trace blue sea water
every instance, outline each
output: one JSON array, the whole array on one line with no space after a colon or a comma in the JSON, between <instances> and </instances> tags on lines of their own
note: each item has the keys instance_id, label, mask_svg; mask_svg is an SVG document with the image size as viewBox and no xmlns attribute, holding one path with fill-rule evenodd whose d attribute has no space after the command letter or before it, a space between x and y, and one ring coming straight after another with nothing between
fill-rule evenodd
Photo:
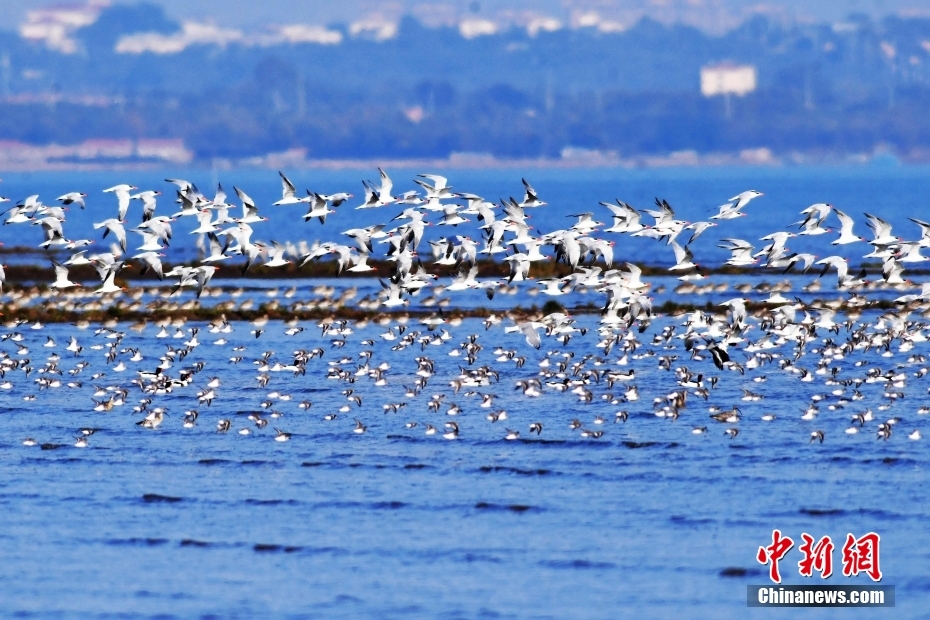
<instances>
[{"instance_id":1,"label":"blue sea water","mask_svg":"<svg viewBox=\"0 0 930 620\"><path fill-rule=\"evenodd\" d=\"M772 364L740 376L650 342L674 318L659 318L639 339L657 355L616 367L617 350L608 355L610 369L635 368L641 400L617 407L599 397L624 390L592 383L593 403L547 388L539 398L525 398L514 382L536 376L547 353L598 354L595 316L579 316L577 324L590 330L563 345L551 338L536 352L518 335L467 318L444 344L393 351L381 325L356 326L340 349L310 321L301 334L289 338L282 323L270 322L258 340L247 323L235 323L231 334L211 334L198 322L200 345L168 372L203 361L194 384L153 399L170 413L158 430L142 429L131 409L143 395L129 381L189 337L158 339L153 324L140 335L120 323L121 349L138 348L145 358L117 372L105 359L107 336L65 325L2 327L24 339L0 341L0 349L39 370L53 351L61 355L62 382L82 381L82 387L38 389L38 372L6 371L12 387L0 394L0 615L14 617L313 617L704 618L821 617L927 617L930 613L930 540L926 491L930 427L918 408L927 402L927 380L911 376L922 364L893 349L891 358L872 351L833 361L841 378L861 377L871 367L908 373L904 396L885 411L882 384L861 385L865 400L831 411L826 406L837 401L821 377L806 384ZM911 168L623 171L534 171L532 182L543 197L571 214L616 195L644 208L654 195L665 196L691 219L749 186L767 192L726 235L754 239L791 220L804 205L827 200L848 211L881 214L904 230L930 188L930 171ZM797 542L781 566L786 583L810 583L796 574L801 532L831 536L839 548L847 534L880 533L883 583L897 586L897 607L864 612L746 608L746 585L767 583L766 569L754 557L776 527ZM654 416L653 402L677 387L671 374L656 365L660 355L679 355L674 363L722 378L707 403L693 397L676 421ZM450 387L465 359L448 355L470 333L484 346L475 365L489 364L500 372L500 381L474 389L498 395L494 408L507 410L509 419L490 423L478 397ZM105 187L137 173L65 174L4 175L3 193L55 195L79 187ZM449 177L457 189L504 196L520 190L518 173L463 171ZM272 361L289 362L295 349L325 348L301 376L272 371L269 385L259 387L255 362L268 350ZM326 377L330 362L354 370L366 348L373 351L371 366L388 363L386 387L360 375L352 386ZM851 414L865 408L901 418L890 441L876 441L874 421L855 436L844 434ZM356 172L293 173L294 181L328 191L350 187ZM277 188L272 172L230 172L257 200L271 200ZM131 392L126 404L108 413L92 412L95 386L123 386ZM731 441L708 415L707 406L741 407L740 434ZM246 419L273 390L292 396L269 407L284 414L259 430ZM403 396L423 355L436 359L436 373L416 399ZM462 436L453 442L423 433L426 423L439 428L448 420L458 421ZM212 406L197 406L196 393L214 375L222 382ZM463 408L454 418L425 405L434 393ZM817 419L803 422L800 415L814 393L826 394ZM830 584L868 584L868 577L843 578L838 548ZM347 403L342 391L350 386L363 402L329 421L322 419ZM498 345L526 358L523 368L494 359ZM568 425L575 418L604 436L586 440ZM85 450L72 447L81 427L96 428ZM182 428L183 411L194 408L202 412L195 429ZM85 348L77 359L63 348L72 333ZM276 443L272 426L294 434L288 443ZM408 402L399 413L384 413L383 403ZM214 432L220 418L233 420L229 434ZM67 373L80 359L92 364L75 377ZM308 297L311 284L293 281L298 290L296 299ZM551 228L561 213L535 212ZM758 402L743 402L743 388L765 396ZM26 436L57 448L23 447ZM521 440L504 441L506 427L521 431ZM824 444L808 442L814 429L825 431ZM276 237L297 230L272 221ZM613 423L618 409L629 410L627 423ZM544 424L540 437L527 432L530 422ZM910 442L905 435L919 428L926 439ZM368 427L364 434L352 433L356 417ZM143 173L138 186L165 176ZM692 435L693 426L708 426L706 435ZM307 412L296 407L305 398L314 403ZM346 282L375 290L375 282ZM426 331L412 318L406 329ZM619 258L646 259L632 250ZM811 353L799 365L816 366ZM927 353L922 342L910 354ZM42 347L50 335L57 347Z\"/></svg>"}]
</instances>

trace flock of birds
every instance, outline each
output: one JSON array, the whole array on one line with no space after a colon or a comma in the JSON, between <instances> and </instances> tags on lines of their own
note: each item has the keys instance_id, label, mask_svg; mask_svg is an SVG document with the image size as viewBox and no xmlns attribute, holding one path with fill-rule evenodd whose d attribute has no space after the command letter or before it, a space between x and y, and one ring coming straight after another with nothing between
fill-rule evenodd
<instances>
[{"instance_id":1,"label":"flock of birds","mask_svg":"<svg viewBox=\"0 0 930 620\"><path fill-rule=\"evenodd\" d=\"M177 211L169 215L156 214L159 192L124 184L104 190L116 197L116 214L92 225L115 240L107 251L89 254L92 239L71 240L65 233L66 209L85 206L86 193L70 192L48 207L34 194L6 211L4 225L39 226L44 233L40 248L72 252L66 260L52 260L56 276L48 287L65 297L82 284L70 281L70 266L93 265L101 280L94 293L112 302L127 290L115 279L132 259L172 283L172 294L194 287L198 300L222 261L239 259L244 272L258 261L270 268L333 257L340 272L374 272L368 262L378 245L393 267L376 305L388 309L407 306L422 290L494 292L532 278L532 263L551 260L567 265L568 275L538 281L542 294L558 297L580 288L603 295L599 320L591 324L562 311L526 317L487 317L483 327L521 335L528 349L491 344L479 329L458 338L452 332L463 325L480 325L440 313L415 319L399 309L376 318L385 332L358 340L370 323L332 316L317 325L329 346L300 347L304 327L296 317L281 323L283 334L299 344L283 361L270 350L249 354L253 346L229 336L237 326L224 318L189 328L183 318L159 320L157 338L168 338L172 326L181 347L146 339L146 348L126 344L127 329L144 332L147 322L125 327L114 320L94 330L94 344L84 348L77 337L90 325L78 322L62 347L49 335L45 343L30 343L18 329L29 322L10 316L0 341L12 341L19 351L0 353L0 390L13 390L20 374L37 389L92 389L92 410L110 414L129 404L140 428L157 429L165 422L169 407L159 401L184 396L182 427L197 427L201 409L222 400L221 380L197 355L202 333L214 334L212 345L230 348L229 365L249 360L257 368L256 383L268 394L248 412L214 421L216 432L257 433L282 416L290 401L306 416L314 405L275 377L292 374L305 387L334 381L346 403L321 415L328 422L355 416L350 431L361 435L369 429L363 414L428 416L431 422L404 420L404 430L459 439L462 419L477 415L492 424L514 418L499 403L511 401L525 420L526 433L504 426L500 436L509 441L550 432L551 420L530 419L533 399L560 396L589 414L589 421L576 416L564 426L584 439L601 439L606 423L628 423L643 415L675 421L686 414L688 403L703 402L710 411L690 427L695 436L708 432L708 421L722 424L725 437L736 438L746 415L771 424L787 414L768 412L764 406L720 402L724 384L738 384L741 403L763 402L758 386L767 382L766 368L786 382L821 383L826 391L804 390L799 419L816 427L818 419L847 420L842 433L854 435L866 430L887 441L902 419L906 389L930 372L925 354L910 351L927 340L928 324L919 321L930 300L930 283L897 298L892 310L871 310L865 292L876 288L905 289L917 286L902 277L906 264L928 260L920 252L930 245L930 224L913 218L922 236L910 242L893 235L889 223L866 213L871 240L854 234L855 220L827 203L811 205L791 228L763 236L761 249L737 237L723 237L718 245L732 253L725 266L756 267L778 273L823 267L819 277L834 269L837 288L847 299L805 302L783 296L784 286L762 301L739 297L721 303L716 311L693 309L662 317L653 311L650 284L635 264L613 267L616 235L652 238L675 255L669 273L690 284L710 276L695 260L690 245L707 230L747 215L747 206L763 194L750 189L733 197L704 222L681 221L667 201L656 199L656 208L640 211L619 200L602 204L610 222L597 221L595 213L575 214L569 227L544 233L531 225L529 211L548 206L525 179L523 198L492 203L475 194L455 192L443 176L424 174L413 180L420 188L394 196L391 178L380 168L380 184L364 182L364 199L355 209L393 209L393 217L384 223L343 231L344 243L323 240L292 246L252 239L265 219L249 195L235 187L241 208L229 203L221 185L210 199L189 182L175 178ZM787 246L791 237L829 235L831 215L840 223L831 247L859 243L871 248L861 257L882 261L882 280L870 283L864 270L853 273L846 257L792 253ZM306 206L303 218L328 228L327 217L349 208L352 193L298 195L295 185L282 173L282 198L271 207ZM161 260L172 241L172 225L182 218L195 220L200 260L165 271ZM451 226L449 236L428 240L433 264L452 266L457 274L441 285L418 252L427 226ZM479 258L498 256L510 266L509 278L478 278ZM651 365L652 400L641 398L635 365ZM420 348L402 373L387 359L393 353ZM266 317L255 320L248 337L254 342L272 325ZM823 443L832 430L805 428L809 442ZM50 351L43 363L28 359L30 344ZM96 428L85 427L73 445L86 448ZM142 203L137 224L127 221L134 200ZM129 253L128 232L139 235L142 244ZM293 434L275 427L274 441L287 442ZM445 351L457 370L426 351ZM471 222L479 231L476 240L463 233ZM25 446L58 447L27 438ZM94 384L85 388L80 376L86 370ZM921 432L913 427L905 436L919 441ZM349 343L360 347L354 356L345 355ZM930 406L920 406L914 415L930 414ZM22 397L35 402L36 391Z\"/></svg>"}]
</instances>

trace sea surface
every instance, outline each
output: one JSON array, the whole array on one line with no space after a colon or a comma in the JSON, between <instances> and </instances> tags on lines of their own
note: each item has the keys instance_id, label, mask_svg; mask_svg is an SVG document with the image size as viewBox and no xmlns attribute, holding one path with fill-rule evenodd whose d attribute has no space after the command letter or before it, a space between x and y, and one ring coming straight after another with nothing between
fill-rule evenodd
<instances>
[{"instance_id":1,"label":"sea surface","mask_svg":"<svg viewBox=\"0 0 930 620\"><path fill-rule=\"evenodd\" d=\"M271 321L257 339L250 323L233 323L230 333L211 333L206 322L138 332L123 322L102 333L65 324L0 326L0 350L34 370L6 370L0 388L0 617L78 618L332 617L337 618L661 618L930 617L930 503L927 498L930 416L917 411L928 403L928 378L915 377L929 346L853 353L830 361L840 379L864 378L870 369L906 374L903 396L890 402L882 382L857 386L864 399L842 404L854 387L826 386L827 373L806 384L777 366L780 358L794 359L791 346L769 351L782 357L745 373L716 370L709 359L691 360L680 342L653 339L682 318L659 317L638 337L643 345L630 357L598 348L597 314L579 316L569 343L545 336L538 352L503 322L487 329L480 318L448 326L447 341L412 317L404 327L434 340L396 351L398 324L348 324L351 333L335 335L306 320L302 332L288 337L285 323ZM765 192L740 219L693 250L715 264L714 242L725 235L754 240L797 219L797 212L813 202L830 202L859 218L863 211L889 218L903 237L919 236L907 218L921 216L930 188L930 168L850 167L631 171L530 171L532 183L551 207L533 211L544 231L561 225L561 215L597 209L597 201L617 197L646 208L655 196L665 197L692 221L746 188ZM781 564L784 583L871 584L869 577L843 578L841 546L847 534L880 533L882 585L896 585L896 608L863 611L746 608L746 585L768 583L767 569L754 559L776 527L797 542ZM121 181L154 188L164 176L185 176L206 190L215 174L207 169L158 172L4 174L0 194L18 198L37 192L47 201L69 190L89 192L88 212L102 218L113 207L99 190ZM515 382L538 377L542 361L577 363L590 354L584 369L634 370L640 399L617 405L602 397L622 393L628 384L591 383L592 403L546 386L539 397L527 397ZM151 399L169 413L155 430L137 425L146 415L132 412L144 395L130 381L194 337L200 343L166 373L204 363L191 384ZM660 357L720 380L707 401L691 396L677 421L655 415L655 402L677 388L673 373L659 367ZM492 197L520 196L519 171L449 171L454 188ZM290 225L282 212L262 207L276 215L265 238L296 241L357 226L356 212L343 210L325 223ZM833 578L804 579L797 574L803 532L835 542ZM274 171L225 171L218 175L229 192L239 184L262 204L277 198ZM317 191L358 190L358 172L293 172L292 179ZM251 282L243 296L268 297L258 288L296 288L295 299L311 298L320 281ZM353 371L366 362L361 351L372 351L369 369L385 363L383 387L362 371L352 384L327 377L333 367ZM456 390L451 383L466 369L485 365L500 374L486 385ZM294 350L319 348L324 355L308 362L306 375L259 368L292 362ZM815 370L825 338L843 342L848 332L821 331L797 365ZM423 355L435 361L435 372L419 397L406 397ZM618 246L618 260L650 261L659 245ZM724 424L709 418L709 406L741 407L739 424ZM473 365L453 354L472 334L483 348ZM877 419L849 436L850 416L869 407ZM96 413L94 403L114 396L116 387L129 391L124 404ZM357 286L361 295L377 291L376 281L327 280L325 286ZM198 404L197 395L214 376L221 382L212 405ZM888 442L876 439L877 422L900 417ZM522 293L494 298L495 308L527 303ZM800 419L814 395L822 396L815 420ZM105 359L114 331L123 334L115 361ZM73 447L81 428L95 429L86 448ZM416 171L390 171L402 191ZM602 437L585 438L569 424L576 419ZM55 353L62 376L39 372ZM459 439L442 438L448 420L459 423ZM83 215L65 223L90 237ZM201 412L193 429L181 425L189 409ZM64 349L73 334L84 348L78 356ZM867 309L860 320L874 328L881 314ZM475 392L495 394L494 406L486 410ZM497 349L513 350L523 364L501 359ZM259 429L246 416L259 411L269 424ZM14 246L20 239L4 227L0 240ZM41 378L58 378L63 385L41 389ZM292 434L289 442L276 442L274 427ZM491 423L486 414L502 409L508 417ZM713 282L734 286L742 281L713 275ZM445 395L436 412L426 405L437 394ZM232 421L229 433L215 431L220 419ZM361 406L347 400L346 388L362 398ZM813 430L824 430L825 442L810 441ZM798 291L812 276L789 280ZM384 404L403 403L398 413L385 412ZM528 432L531 422L543 423L541 435ZM745 390L761 395L761 400L744 402ZM521 432L517 440L504 440L508 428ZM72 376L78 361L91 364ZM824 239L811 245L824 255ZM746 338L763 336L758 326Z\"/></svg>"}]
</instances>

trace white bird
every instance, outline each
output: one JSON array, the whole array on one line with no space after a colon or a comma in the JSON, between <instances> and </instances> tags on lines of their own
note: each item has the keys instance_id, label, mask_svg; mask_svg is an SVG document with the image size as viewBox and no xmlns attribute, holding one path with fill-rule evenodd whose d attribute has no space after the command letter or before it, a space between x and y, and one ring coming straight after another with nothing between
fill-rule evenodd
<instances>
[{"instance_id":1,"label":"white bird","mask_svg":"<svg viewBox=\"0 0 930 620\"><path fill-rule=\"evenodd\" d=\"M112 232L116 238L121 249L125 252L126 250L126 234L122 219L110 218L102 222L93 224L93 228L96 229L105 228L102 238L106 238L109 233Z\"/></svg>"},{"instance_id":2,"label":"white bird","mask_svg":"<svg viewBox=\"0 0 930 620\"><path fill-rule=\"evenodd\" d=\"M127 215L130 199L130 192L138 189L135 185L121 184L116 186L103 190L104 193L114 193L118 200L118 215L117 219L121 222L125 221L126 213Z\"/></svg>"},{"instance_id":3,"label":"white bird","mask_svg":"<svg viewBox=\"0 0 930 620\"><path fill-rule=\"evenodd\" d=\"M279 171L282 183L282 198L272 204L275 206L300 203L308 201L306 197L302 199L296 196L296 188L291 182L283 173Z\"/></svg>"},{"instance_id":4,"label":"white bird","mask_svg":"<svg viewBox=\"0 0 930 620\"><path fill-rule=\"evenodd\" d=\"M150 191L144 191L130 196L130 199L137 199L143 201L143 222L149 221L154 215L157 205L156 200L156 196L162 195L160 191Z\"/></svg>"},{"instance_id":5,"label":"white bird","mask_svg":"<svg viewBox=\"0 0 930 620\"><path fill-rule=\"evenodd\" d=\"M115 284L115 278L119 269L111 266L108 270L101 286L93 292L99 295L116 293L125 290L125 287L120 287Z\"/></svg>"},{"instance_id":6,"label":"white bird","mask_svg":"<svg viewBox=\"0 0 930 620\"><path fill-rule=\"evenodd\" d=\"M150 269L155 273L159 280L163 280L164 277L161 259L164 255L153 251L147 251L142 253L134 255L132 258L141 260L144 264L141 274L142 276Z\"/></svg>"},{"instance_id":7,"label":"white bird","mask_svg":"<svg viewBox=\"0 0 930 620\"><path fill-rule=\"evenodd\" d=\"M735 209L738 210L744 208L751 200L764 195L763 193L755 190L747 190L729 199L731 202L735 203Z\"/></svg>"},{"instance_id":8,"label":"white bird","mask_svg":"<svg viewBox=\"0 0 930 620\"><path fill-rule=\"evenodd\" d=\"M53 261L53 265L56 277L55 281L48 286L48 287L60 290L76 286L80 286L82 285L69 281L69 272L68 268L58 263Z\"/></svg>"},{"instance_id":9,"label":"white bird","mask_svg":"<svg viewBox=\"0 0 930 620\"><path fill-rule=\"evenodd\" d=\"M525 189L525 195L523 201L519 204L523 208L529 208L540 207L546 205L546 202L539 200L537 193L533 187L523 178L521 180Z\"/></svg>"},{"instance_id":10,"label":"white bird","mask_svg":"<svg viewBox=\"0 0 930 620\"><path fill-rule=\"evenodd\" d=\"M524 334L527 344L528 344L538 350L541 346L541 339L537 330L537 323L531 322L526 322L519 324L519 330Z\"/></svg>"},{"instance_id":11,"label":"white bird","mask_svg":"<svg viewBox=\"0 0 930 620\"><path fill-rule=\"evenodd\" d=\"M671 271L679 271L692 269L697 267L698 265L693 262L693 254L687 246L682 247L673 241L671 243L676 259L676 264L668 269Z\"/></svg>"},{"instance_id":12,"label":"white bird","mask_svg":"<svg viewBox=\"0 0 930 620\"><path fill-rule=\"evenodd\" d=\"M643 225L640 223L641 217L640 212L620 200L616 200L617 206L604 202L598 203L610 210L613 215L613 222L611 227L604 229L604 232L621 233L634 233L643 229Z\"/></svg>"},{"instance_id":13,"label":"white bird","mask_svg":"<svg viewBox=\"0 0 930 620\"><path fill-rule=\"evenodd\" d=\"M264 246L268 253L268 259L263 265L267 267L280 267L291 263L292 261L283 257L286 250L285 246L275 242L272 242L271 250L268 250L267 246Z\"/></svg>"},{"instance_id":14,"label":"white bird","mask_svg":"<svg viewBox=\"0 0 930 620\"><path fill-rule=\"evenodd\" d=\"M308 197L304 200L310 203L310 207L307 213L303 215L303 220L308 221L315 217L319 220L321 224L325 224L326 217L328 214L335 213L335 210L328 209L328 205L327 201L317 194L309 193Z\"/></svg>"},{"instance_id":15,"label":"white bird","mask_svg":"<svg viewBox=\"0 0 930 620\"><path fill-rule=\"evenodd\" d=\"M79 205L81 209L85 209L85 199L88 195L86 193L76 192L70 192L57 198L57 200L62 202L65 205L69 205L75 203Z\"/></svg>"},{"instance_id":16,"label":"white bird","mask_svg":"<svg viewBox=\"0 0 930 620\"><path fill-rule=\"evenodd\" d=\"M467 218L463 218L458 212L458 207L455 205L445 205L444 210L443 219L435 225L448 225L455 226L471 221Z\"/></svg>"},{"instance_id":17,"label":"white bird","mask_svg":"<svg viewBox=\"0 0 930 620\"><path fill-rule=\"evenodd\" d=\"M854 220L849 216L843 212L835 208L833 209L841 223L840 232L840 237L832 242L832 245L842 245L866 240L853 234Z\"/></svg>"},{"instance_id":18,"label":"white bird","mask_svg":"<svg viewBox=\"0 0 930 620\"><path fill-rule=\"evenodd\" d=\"M431 180L432 184L427 183L418 179L414 179L414 182L422 187L426 190L425 198L428 200L434 200L449 199L455 197L451 191L452 187L448 185L448 180L444 177L438 175L426 174L419 174L418 177ZM382 189L380 193L385 192L382 183Z\"/></svg>"},{"instance_id":19,"label":"white bird","mask_svg":"<svg viewBox=\"0 0 930 620\"><path fill-rule=\"evenodd\" d=\"M886 246L900 242L900 238L896 237L891 234L892 226L881 218L865 213L869 226L873 232L874 238L868 242L875 246Z\"/></svg>"}]
</instances>

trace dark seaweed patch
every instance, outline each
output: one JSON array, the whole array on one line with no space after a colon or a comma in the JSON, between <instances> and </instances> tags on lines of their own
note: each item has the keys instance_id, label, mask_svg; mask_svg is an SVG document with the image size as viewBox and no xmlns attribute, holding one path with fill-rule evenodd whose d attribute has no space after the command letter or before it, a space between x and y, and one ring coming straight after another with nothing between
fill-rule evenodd
<instances>
[{"instance_id":1,"label":"dark seaweed patch","mask_svg":"<svg viewBox=\"0 0 930 620\"><path fill-rule=\"evenodd\" d=\"M211 543L203 541L192 539L184 539L179 542L181 547L193 546L194 547L206 547L211 546Z\"/></svg>"},{"instance_id":2,"label":"dark seaweed patch","mask_svg":"<svg viewBox=\"0 0 930 620\"><path fill-rule=\"evenodd\" d=\"M408 505L403 502L397 501L389 501L385 502L376 502L372 504L372 507L378 509L399 509L404 507Z\"/></svg>"},{"instance_id":3,"label":"dark seaweed patch","mask_svg":"<svg viewBox=\"0 0 930 620\"><path fill-rule=\"evenodd\" d=\"M293 546L274 544L268 544L258 543L253 546L253 550L258 553L274 553L276 552L293 553L303 550L301 546Z\"/></svg>"},{"instance_id":4,"label":"dark seaweed patch","mask_svg":"<svg viewBox=\"0 0 930 620\"><path fill-rule=\"evenodd\" d=\"M142 496L142 500L147 503L157 503L161 502L166 503L174 503L179 502L184 499L180 497L167 496L153 493L147 493Z\"/></svg>"},{"instance_id":5,"label":"dark seaweed patch","mask_svg":"<svg viewBox=\"0 0 930 620\"><path fill-rule=\"evenodd\" d=\"M534 509L534 507L527 505L518 504L504 505L494 504L486 502L477 502L474 507L480 510L507 510L518 513L522 513Z\"/></svg>"},{"instance_id":6,"label":"dark seaweed patch","mask_svg":"<svg viewBox=\"0 0 930 620\"><path fill-rule=\"evenodd\" d=\"M751 575L757 575L761 573L761 571L757 569L749 569L742 567L726 567L720 571L719 576L727 578L736 578L745 577Z\"/></svg>"}]
</instances>

